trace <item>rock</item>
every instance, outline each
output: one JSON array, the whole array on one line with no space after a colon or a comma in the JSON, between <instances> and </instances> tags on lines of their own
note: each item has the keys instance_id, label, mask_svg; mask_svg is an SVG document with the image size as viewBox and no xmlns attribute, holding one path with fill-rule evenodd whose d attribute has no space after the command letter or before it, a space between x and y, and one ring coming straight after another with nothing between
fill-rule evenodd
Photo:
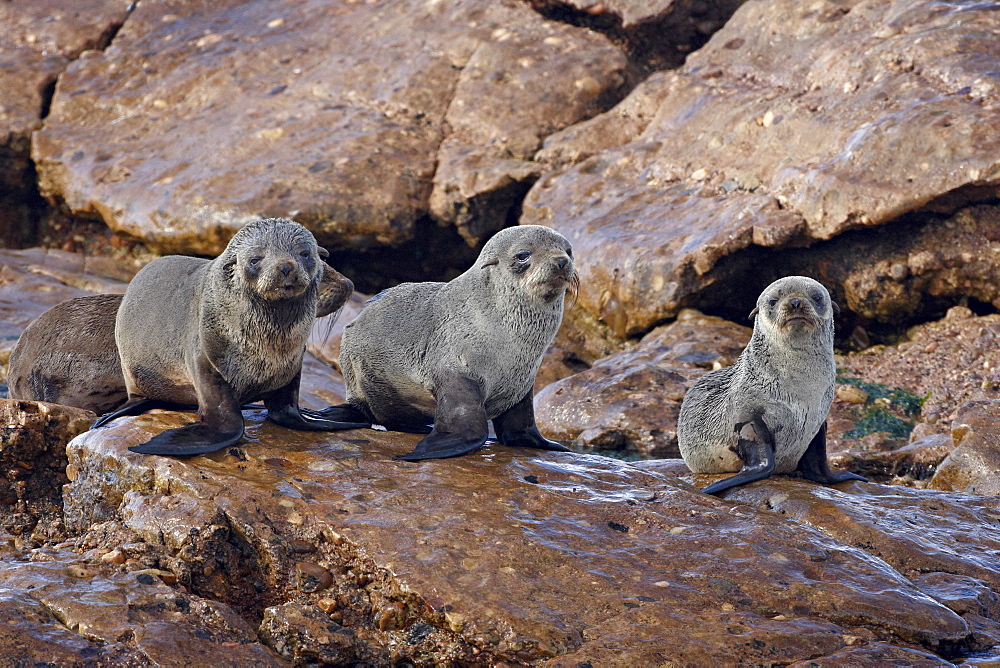
<instances>
[{"instance_id":1,"label":"rock","mask_svg":"<svg viewBox=\"0 0 1000 668\"><path fill-rule=\"evenodd\" d=\"M316 662L327 664L342 665L355 661L357 652L355 648L356 634L351 630L330 621L329 617L316 607L293 603L270 607L265 612L260 631L261 638L282 657L299 665Z\"/></svg>"},{"instance_id":2,"label":"rock","mask_svg":"<svg viewBox=\"0 0 1000 668\"><path fill-rule=\"evenodd\" d=\"M61 488L67 481L65 471L67 464L65 445L74 437L88 430L96 415L85 410L52 404L0 399L0 501L0 522L6 531L28 539L41 516L52 515L61 511Z\"/></svg>"},{"instance_id":3,"label":"rock","mask_svg":"<svg viewBox=\"0 0 1000 668\"><path fill-rule=\"evenodd\" d=\"M0 4L0 88L4 93L0 106L0 246L16 246L33 241L35 222L42 204L37 192L34 169L29 156L30 134L38 127L47 110L57 76L85 50L103 48L128 15L129 0L87 0L81 3L70 0L57 0L43 4L31 3L24 5Z\"/></svg>"},{"instance_id":4,"label":"rock","mask_svg":"<svg viewBox=\"0 0 1000 668\"><path fill-rule=\"evenodd\" d=\"M773 276L785 273L800 251L776 253L764 250L811 244L857 228L896 222L899 230L919 222L936 228L939 217L926 213L903 219L903 214L928 209L951 214L969 202L989 202L1000 186L999 140L991 131L1000 95L991 75L997 59L970 55L1000 52L1000 38L990 30L994 20L991 10L967 5L942 11L930 0L907 4L906 10L866 0L843 6L827 2L808 10L789 0L747 3L679 71L652 76L615 109L548 139L544 152L565 159L590 155L568 169L543 176L527 195L521 222L551 224L573 242L583 283L594 288L581 294L581 305L622 337L639 335L687 305L732 304L747 306ZM996 254L974 254L975 270L950 269L971 283L976 272L997 276ZM902 257L910 283L918 264ZM889 253L894 235L884 231L880 245ZM900 276L895 257L886 268L887 276ZM812 265L812 272L819 280L830 266ZM609 126L621 122L626 130L604 135ZM911 292L931 290L909 283ZM990 301L1000 297L989 287Z\"/></svg>"},{"instance_id":5,"label":"rock","mask_svg":"<svg viewBox=\"0 0 1000 668\"><path fill-rule=\"evenodd\" d=\"M876 480L892 481L895 485L918 481L926 482L934 475L939 465L955 447L950 435L932 434L901 447L880 452L857 453L853 451L831 454L828 459L835 467L844 468Z\"/></svg>"},{"instance_id":6,"label":"rock","mask_svg":"<svg viewBox=\"0 0 1000 668\"><path fill-rule=\"evenodd\" d=\"M653 330L638 343L623 351L601 359L591 368L549 385L536 396L535 403L536 421L547 436L593 449L622 451L646 457L679 457L676 435L676 421L684 393L707 370L732 364L749 340L751 329L690 310L681 313L676 322Z\"/></svg>"},{"instance_id":7,"label":"rock","mask_svg":"<svg viewBox=\"0 0 1000 668\"><path fill-rule=\"evenodd\" d=\"M1000 400L968 402L960 408L952 427L956 447L941 463L929 484L930 488L982 495L1000 495L1000 444Z\"/></svg>"},{"instance_id":8,"label":"rock","mask_svg":"<svg viewBox=\"0 0 1000 668\"><path fill-rule=\"evenodd\" d=\"M416 661L421 655L484 663L586 657L611 643L623 662L679 653L716 663L734 652L733 628L756 641L763 658L770 649L788 663L838 651L847 635L891 642L898 638L929 650L965 639L971 632L959 616L926 596L895 570L856 547L780 516L704 496L656 471L602 457L517 451L491 444L482 454L423 465L391 460L421 437L369 430L312 436L251 419L246 443L227 452L184 460L134 455L125 448L188 418L180 414L155 413L121 420L77 438L68 447L74 475L65 495L67 522L81 527L102 519L120 523L191 567L191 593L219 588L210 579L225 572L229 591L250 591L273 612L232 604L246 615L277 619L273 636L286 656L319 656L326 652L354 651L363 662ZM329 587L303 601L290 581L299 558L295 540L317 546L309 561L336 575ZM954 556L953 563L935 555L924 560L993 584L991 556ZM969 499L958 510L945 502L938 511L972 526L988 526L991 510ZM358 637L351 650L331 635L318 600L337 600L335 625L351 629ZM913 512L883 487L863 499L901 519ZM692 629L703 629L703 634L682 643ZM309 617L301 624L281 621ZM928 523L936 517L927 505Z\"/></svg>"},{"instance_id":9,"label":"rock","mask_svg":"<svg viewBox=\"0 0 1000 668\"><path fill-rule=\"evenodd\" d=\"M530 0L531 4L547 16L562 17L572 23L588 26L607 34L617 41L624 43L632 59L645 69L659 69L679 67L683 63L685 55L703 44L709 36L726 22L743 0L715 0L704 2L676 2L672 0L568 0L564 2L553 0Z\"/></svg>"},{"instance_id":10,"label":"rock","mask_svg":"<svg viewBox=\"0 0 1000 668\"><path fill-rule=\"evenodd\" d=\"M137 580L135 574L114 573L108 569L86 565L71 551L52 553L52 561L38 562L4 561L0 566L0 595L5 622L0 637L0 651L3 655L76 665L100 661L117 665L178 664L199 664L222 661L223 665L281 665L273 653L260 644L252 628L227 606L180 592L150 578L149 585Z\"/></svg>"},{"instance_id":11,"label":"rock","mask_svg":"<svg viewBox=\"0 0 1000 668\"><path fill-rule=\"evenodd\" d=\"M113 229L138 237L157 251L217 254L237 228L259 215L290 216L308 226L332 250L354 253L375 247L398 247L425 233L442 236L426 218L432 210L444 221L457 221L470 241L501 227L539 170L528 162L545 135L609 107L618 97L626 58L604 37L584 29L548 21L520 3L483 3L473 1L360 3L233 1L208 5L180 1L139 4L108 49L76 60L61 78L44 128L34 135L33 150L43 194L81 215L99 216ZM474 230L466 224L465 211L485 216ZM330 39L330 35L351 35L351 40Z\"/></svg>"},{"instance_id":12,"label":"rock","mask_svg":"<svg viewBox=\"0 0 1000 668\"><path fill-rule=\"evenodd\" d=\"M817 657L804 661L790 664L789 668L836 668L840 666L882 666L887 665L918 666L922 668L930 668L934 666L951 666L955 665L932 654L909 648L878 642L860 646L848 647L823 657Z\"/></svg>"}]
</instances>

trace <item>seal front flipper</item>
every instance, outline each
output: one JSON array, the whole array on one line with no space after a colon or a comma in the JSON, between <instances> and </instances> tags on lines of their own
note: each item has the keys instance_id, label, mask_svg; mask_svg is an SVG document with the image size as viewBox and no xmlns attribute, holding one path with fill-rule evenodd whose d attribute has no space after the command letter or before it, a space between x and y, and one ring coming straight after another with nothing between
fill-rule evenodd
<instances>
[{"instance_id":1,"label":"seal front flipper","mask_svg":"<svg viewBox=\"0 0 1000 668\"><path fill-rule=\"evenodd\" d=\"M493 419L493 425L500 443L510 447L522 447L553 451L567 452L571 450L559 443L544 438L539 431L536 424L533 409L533 394L530 389L526 396L519 402L502 414Z\"/></svg>"},{"instance_id":2,"label":"seal front flipper","mask_svg":"<svg viewBox=\"0 0 1000 668\"><path fill-rule=\"evenodd\" d=\"M830 468L827 458L826 445L826 423L825 420L818 432L810 442L805 452L798 463L797 469L805 479L824 484L832 484L851 480L868 481L864 477L853 473L842 471L835 471Z\"/></svg>"},{"instance_id":3,"label":"seal front flipper","mask_svg":"<svg viewBox=\"0 0 1000 668\"><path fill-rule=\"evenodd\" d=\"M371 427L371 422L363 419L359 421L343 422L315 416L320 414L312 411L303 413L297 405L301 373L299 373L286 385L264 396L264 403L268 412L268 419L281 426L292 429L308 431L335 431Z\"/></svg>"},{"instance_id":4,"label":"seal front flipper","mask_svg":"<svg viewBox=\"0 0 1000 668\"><path fill-rule=\"evenodd\" d=\"M488 439L488 426L485 408L484 394L479 384L466 377L456 377L436 383L437 392L434 428L428 436L421 440L412 452L394 459L413 461L454 457L473 452L481 447Z\"/></svg>"},{"instance_id":5,"label":"seal front flipper","mask_svg":"<svg viewBox=\"0 0 1000 668\"><path fill-rule=\"evenodd\" d=\"M119 417L128 416L135 416L156 408L174 409L181 410L190 410L192 407L188 404L179 404L174 402L135 396L137 397L130 397L126 403L116 410L103 415L92 424L92 429L98 428Z\"/></svg>"},{"instance_id":6,"label":"seal front flipper","mask_svg":"<svg viewBox=\"0 0 1000 668\"><path fill-rule=\"evenodd\" d=\"M221 431L202 422L195 423L187 426L168 430L154 437L145 443L127 448L133 452L147 454L178 456L190 456L209 453L234 445L240 440L243 434L243 425L241 418L240 429Z\"/></svg>"},{"instance_id":7,"label":"seal front flipper","mask_svg":"<svg viewBox=\"0 0 1000 668\"><path fill-rule=\"evenodd\" d=\"M139 445L130 447L130 451L145 454L187 456L212 452L234 444L239 441L244 432L244 423L240 403L230 385L226 382L206 355L202 354L197 357L194 370L196 375L194 384L197 390L199 407L199 422L183 427L168 430Z\"/></svg>"},{"instance_id":8,"label":"seal front flipper","mask_svg":"<svg viewBox=\"0 0 1000 668\"><path fill-rule=\"evenodd\" d=\"M372 420L365 413L349 403L329 407L318 411L299 407L299 412L304 416L311 418L330 420L338 422L353 423L362 424L367 427L372 426Z\"/></svg>"},{"instance_id":9,"label":"seal front flipper","mask_svg":"<svg viewBox=\"0 0 1000 668\"><path fill-rule=\"evenodd\" d=\"M775 466L773 436L758 412L749 421L737 423L736 428L738 440L734 450L743 463L743 467L737 475L713 483L702 490L705 494L716 494L730 488L767 478L773 473Z\"/></svg>"}]
</instances>

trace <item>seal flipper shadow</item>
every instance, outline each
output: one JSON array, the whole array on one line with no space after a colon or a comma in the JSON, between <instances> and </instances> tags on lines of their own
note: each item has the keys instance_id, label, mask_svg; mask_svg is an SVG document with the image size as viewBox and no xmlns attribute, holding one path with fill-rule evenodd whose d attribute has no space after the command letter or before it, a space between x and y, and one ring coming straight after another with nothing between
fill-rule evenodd
<instances>
[{"instance_id":1,"label":"seal flipper shadow","mask_svg":"<svg viewBox=\"0 0 1000 668\"><path fill-rule=\"evenodd\" d=\"M232 445L239 441L244 432L244 423L240 404L232 388L222 377L205 355L201 354L197 358L194 371L196 376L194 384L199 400L199 422L162 432L145 443L127 448L133 452L145 454L188 456L213 452Z\"/></svg>"},{"instance_id":2,"label":"seal flipper shadow","mask_svg":"<svg viewBox=\"0 0 1000 668\"><path fill-rule=\"evenodd\" d=\"M868 481L865 477L847 471L835 471L830 468L827 458L826 445L826 431L827 425L825 421L810 443L798 463L797 469L805 479L824 484L832 484L851 480Z\"/></svg>"},{"instance_id":3,"label":"seal flipper shadow","mask_svg":"<svg viewBox=\"0 0 1000 668\"><path fill-rule=\"evenodd\" d=\"M307 412L301 411L298 405L298 397L301 374L300 372L286 385L265 395L264 402L268 412L267 418L278 425L291 429L307 431L335 431L371 427L371 421L361 421L343 422L315 416L319 414L311 411ZM338 407L329 407L327 411Z\"/></svg>"},{"instance_id":4,"label":"seal flipper shadow","mask_svg":"<svg viewBox=\"0 0 1000 668\"><path fill-rule=\"evenodd\" d=\"M197 407L189 404L180 404L168 401L136 396L137 397L131 397L121 406L117 409L103 415L95 421L91 427L93 429L100 427L119 417L128 416L135 416L156 408L183 410L192 410Z\"/></svg>"},{"instance_id":5,"label":"seal flipper shadow","mask_svg":"<svg viewBox=\"0 0 1000 668\"><path fill-rule=\"evenodd\" d=\"M775 466L773 436L758 412L752 415L750 420L737 422L736 429L738 440L734 450L743 463L743 467L737 475L713 483L702 490L705 494L716 494L727 489L767 478L773 473Z\"/></svg>"},{"instance_id":6,"label":"seal flipper shadow","mask_svg":"<svg viewBox=\"0 0 1000 668\"><path fill-rule=\"evenodd\" d=\"M398 460L411 461L450 458L473 452L484 445L489 435L484 394L480 386L471 379L459 376L437 383L437 403L433 430L419 442L412 452L393 458Z\"/></svg>"},{"instance_id":7,"label":"seal flipper shadow","mask_svg":"<svg viewBox=\"0 0 1000 668\"><path fill-rule=\"evenodd\" d=\"M538 430L533 411L533 393L530 389L526 396L516 404L502 414L493 419L493 425L499 442L506 446L532 448L551 451L567 452L571 450L557 442L546 439Z\"/></svg>"}]
</instances>

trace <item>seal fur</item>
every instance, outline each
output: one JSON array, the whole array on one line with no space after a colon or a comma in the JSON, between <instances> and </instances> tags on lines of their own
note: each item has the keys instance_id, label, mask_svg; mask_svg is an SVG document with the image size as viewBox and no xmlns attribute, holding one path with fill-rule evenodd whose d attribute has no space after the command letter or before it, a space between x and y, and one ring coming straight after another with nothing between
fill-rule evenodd
<instances>
[{"instance_id":1,"label":"seal fur","mask_svg":"<svg viewBox=\"0 0 1000 668\"><path fill-rule=\"evenodd\" d=\"M733 366L710 372L697 381L686 394L680 410L677 433L681 456L694 473L717 473L740 471L737 475L713 483L702 491L712 494L778 473L800 472L807 479L826 484L865 479L852 473L832 471L826 459L826 420L834 395L835 369L833 346L835 304L822 284L804 276L790 276L775 281L762 292L750 316L755 319L752 338Z\"/></svg>"},{"instance_id":2,"label":"seal fur","mask_svg":"<svg viewBox=\"0 0 1000 668\"><path fill-rule=\"evenodd\" d=\"M264 219L249 224L236 233L221 256L212 261L184 256L168 256L155 260L138 272L128 287L116 316L115 337L129 398L125 405L94 423L96 428L119 416L136 414L156 405L198 404L199 422L162 433L130 450L150 454L187 455L211 452L238 442L244 431L241 404L262 398L271 421L293 429L327 431L355 428L364 424L338 422L301 412L297 403L304 348L316 314L319 285L323 274L322 252L311 233L299 224L283 219Z\"/></svg>"},{"instance_id":3,"label":"seal fur","mask_svg":"<svg viewBox=\"0 0 1000 668\"><path fill-rule=\"evenodd\" d=\"M576 277L570 243L556 231L542 226L519 226L501 230L485 244L475 265L451 281L400 284L375 296L344 332L340 356L349 403L331 410L338 420L368 420L396 430L426 433L431 422L434 426L413 451L399 458L410 461L452 457L476 451L488 439L488 423L491 419L498 439L503 445L565 451L566 447L542 437L535 424L531 389L544 352L553 341L562 319L565 293Z\"/></svg>"},{"instance_id":4,"label":"seal fur","mask_svg":"<svg viewBox=\"0 0 1000 668\"><path fill-rule=\"evenodd\" d=\"M100 415L126 402L127 393L119 359L114 342L115 315L123 296L119 294L97 294L70 299L48 309L26 327L11 354L7 377L10 398L57 403L88 409Z\"/></svg>"},{"instance_id":5,"label":"seal fur","mask_svg":"<svg viewBox=\"0 0 1000 668\"><path fill-rule=\"evenodd\" d=\"M45 311L22 332L10 358L7 377L11 398L56 403L84 408L100 415L114 410L126 402L128 395L115 340L115 319L123 294L101 294L72 298ZM324 262L318 293L316 318L335 315L328 323L329 328L353 291L353 283ZM314 411L299 409L318 418Z\"/></svg>"}]
</instances>

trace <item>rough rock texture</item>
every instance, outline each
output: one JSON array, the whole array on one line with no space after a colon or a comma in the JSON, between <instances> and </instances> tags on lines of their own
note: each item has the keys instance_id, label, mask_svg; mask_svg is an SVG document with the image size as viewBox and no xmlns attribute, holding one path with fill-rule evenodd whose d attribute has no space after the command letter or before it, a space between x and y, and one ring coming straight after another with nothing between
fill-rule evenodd
<instances>
[{"instance_id":1,"label":"rough rock texture","mask_svg":"<svg viewBox=\"0 0 1000 668\"><path fill-rule=\"evenodd\" d=\"M581 305L607 323L620 336L640 334L695 299L697 293L723 278L746 284L747 271L728 274L719 260L753 246L772 248L828 239L853 228L881 224L927 206L950 213L965 203L996 197L1000 184L1000 141L994 131L1000 95L996 74L1000 37L993 29L996 13L987 5L941 5L935 2L827 1L807 6L788 0L747 3L678 72L654 74L614 110L548 139L538 158L557 164L581 162L564 172L543 177L527 196L522 222L550 224L570 238L579 252L582 281L595 289L581 293Z\"/></svg>"},{"instance_id":2,"label":"rough rock texture","mask_svg":"<svg viewBox=\"0 0 1000 668\"><path fill-rule=\"evenodd\" d=\"M678 457L676 422L684 392L702 375L713 368L732 365L749 340L751 329L690 310L680 313L676 322L653 330L638 343L623 351L601 359L590 368L547 386L535 398L536 419L544 434L562 441L572 441L579 446L648 457Z\"/></svg>"},{"instance_id":3,"label":"rough rock texture","mask_svg":"<svg viewBox=\"0 0 1000 668\"><path fill-rule=\"evenodd\" d=\"M33 223L41 204L35 182L35 171L29 155L30 136L47 112L56 78L72 60L88 49L103 48L127 16L129 0L55 0L51 2L0 3L0 90L3 94L0 104L0 245L7 246L33 241Z\"/></svg>"},{"instance_id":4,"label":"rough rock texture","mask_svg":"<svg viewBox=\"0 0 1000 668\"><path fill-rule=\"evenodd\" d=\"M0 652L7 658L17 657L25 665L167 665L282 666L276 655L259 642L252 627L227 606L179 591L148 572L117 572L111 562L85 558L64 548L35 551L31 561L4 560L0 565L0 598L3 622L0 634Z\"/></svg>"},{"instance_id":5,"label":"rough rock texture","mask_svg":"<svg viewBox=\"0 0 1000 668\"><path fill-rule=\"evenodd\" d=\"M984 495L1000 495L1000 400L968 402L960 408L953 424L952 433L956 446L940 464L929 484L931 488Z\"/></svg>"},{"instance_id":6,"label":"rough rock texture","mask_svg":"<svg viewBox=\"0 0 1000 668\"><path fill-rule=\"evenodd\" d=\"M158 250L216 254L241 224L261 215L291 216L310 227L322 242L348 251L412 241L418 222L432 210L443 221L458 223L471 242L508 223L507 216L539 171L528 162L546 134L604 110L617 99L626 59L601 35L545 19L516 2L386 0L378 3L329 3L320 1L191 3L181 0L141 2L108 50L79 59L61 78L45 129L36 134L33 149L44 194L81 214L99 216L113 228L136 235Z\"/></svg>"},{"instance_id":7,"label":"rough rock texture","mask_svg":"<svg viewBox=\"0 0 1000 668\"><path fill-rule=\"evenodd\" d=\"M298 656L336 651L367 661L476 661L599 660L613 644L621 661L644 663L655 655L697 663L723 661L739 648L760 661L792 662L829 654L856 642L906 643L947 654L972 641L966 621L925 594L881 559L780 516L704 496L655 472L602 457L517 451L494 445L478 455L425 464L407 464L390 459L420 438L369 430L327 435L316 441L266 423L250 423L248 444L216 455L185 460L129 454L124 448L189 419L177 414L155 413L121 420L71 442L66 522L75 528L114 519L188 566L192 593L218 592L220 574L226 573L230 602L247 617L264 620L270 635L299 646ZM991 500L936 496L937 514L993 523ZM302 560L331 572L332 585L310 594L293 585ZM872 485L854 488L859 503L881 504L894 490ZM993 556L970 557L962 569L990 579ZM332 636L339 625L353 630L352 645ZM287 619L313 619L296 626L297 639L289 640ZM885 514L908 518L909 509L888 503ZM323 624L311 605L327 613L333 626Z\"/></svg>"}]
</instances>

